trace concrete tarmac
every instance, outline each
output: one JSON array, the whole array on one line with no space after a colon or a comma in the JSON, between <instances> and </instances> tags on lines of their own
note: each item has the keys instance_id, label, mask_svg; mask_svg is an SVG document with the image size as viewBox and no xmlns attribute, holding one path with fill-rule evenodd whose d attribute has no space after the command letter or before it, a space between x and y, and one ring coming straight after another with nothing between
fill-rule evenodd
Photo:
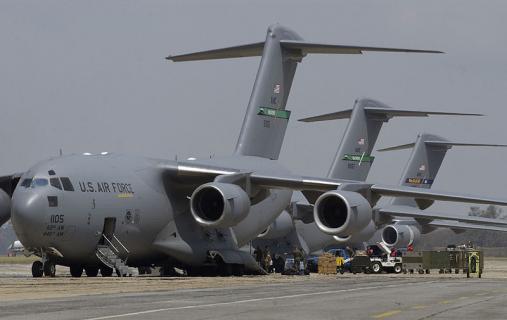
<instances>
[{"instance_id":1,"label":"concrete tarmac","mask_svg":"<svg viewBox=\"0 0 507 320\"><path fill-rule=\"evenodd\" d=\"M85 294L55 298L19 299L7 301L0 301L0 318L5 319L178 319L365 319L505 319L507 312L507 281L495 279L468 279L461 277L432 276L428 277L419 275L392 277L388 275L357 275L353 277L331 276L297 277L302 281L276 281L272 284L265 281L261 284L255 284L188 289L165 289L157 291L99 294ZM136 279L122 284L135 286Z\"/></svg>"},{"instance_id":2,"label":"concrete tarmac","mask_svg":"<svg viewBox=\"0 0 507 320\"><path fill-rule=\"evenodd\" d=\"M463 274L397 275L392 274L370 275L361 274L293 276L274 275L222 278L218 277L202 278L177 277L171 278L140 277L126 278L70 278L64 268L59 270L59 277L34 279L23 275L18 270L27 266L0 266L0 318L7 319L218 319L411 319L507 319L507 293L506 260L490 264L482 279L473 278L467 279Z\"/></svg>"}]
</instances>

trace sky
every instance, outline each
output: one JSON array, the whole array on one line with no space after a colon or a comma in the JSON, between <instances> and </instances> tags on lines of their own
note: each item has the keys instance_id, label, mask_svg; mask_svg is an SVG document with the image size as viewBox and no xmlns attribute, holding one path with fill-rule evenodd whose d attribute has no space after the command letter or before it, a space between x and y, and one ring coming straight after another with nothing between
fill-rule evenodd
<instances>
[{"instance_id":1,"label":"sky","mask_svg":"<svg viewBox=\"0 0 507 320\"><path fill-rule=\"evenodd\" d=\"M298 67L287 106L292 113L279 160L296 174L324 176L327 172L346 126L346 120L302 124L295 119L350 108L356 98L371 97L396 108L422 109L438 111L485 113L483 118L449 118L393 119L382 129L377 148L413 142L418 132L430 132L458 142L507 143L505 96L507 92L507 3L503 1L293 1L51 1L17 1L1 0L0 5L0 175L25 171L39 161L58 154L107 151L168 159L231 154L234 149L255 77L260 57L172 64L163 58L167 55L263 41L268 24L279 23L295 30L306 40L325 43L441 50L446 54L366 53L362 55L309 55ZM454 147L448 154L435 181L434 189L507 198L506 149ZM411 151L406 150L377 154L368 181L396 185Z\"/></svg>"}]
</instances>

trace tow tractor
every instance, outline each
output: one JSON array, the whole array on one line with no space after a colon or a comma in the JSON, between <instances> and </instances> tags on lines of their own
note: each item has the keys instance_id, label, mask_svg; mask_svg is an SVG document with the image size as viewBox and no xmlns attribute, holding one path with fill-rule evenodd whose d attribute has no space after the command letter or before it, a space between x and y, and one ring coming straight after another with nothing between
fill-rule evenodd
<instances>
[{"instance_id":1,"label":"tow tractor","mask_svg":"<svg viewBox=\"0 0 507 320\"><path fill-rule=\"evenodd\" d=\"M391 256L391 249L386 244L382 242L378 242L377 245L371 246L367 249L373 250L373 254L369 257L371 262L370 269L373 273L380 273L383 271L390 273L401 273L403 269L402 266L402 258L399 256ZM377 248L377 250L374 249Z\"/></svg>"}]
</instances>

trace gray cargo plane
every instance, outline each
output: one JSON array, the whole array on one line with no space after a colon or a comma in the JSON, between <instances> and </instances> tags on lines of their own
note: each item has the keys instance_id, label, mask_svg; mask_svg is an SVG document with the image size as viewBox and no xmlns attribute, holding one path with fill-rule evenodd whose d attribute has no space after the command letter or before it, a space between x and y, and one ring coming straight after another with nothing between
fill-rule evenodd
<instances>
[{"instance_id":1,"label":"gray cargo plane","mask_svg":"<svg viewBox=\"0 0 507 320\"><path fill-rule=\"evenodd\" d=\"M455 229L475 229L507 231L507 224L502 221L487 219L477 219L434 213L430 217L441 220L430 221L429 212L420 213L413 198L396 198L392 205L374 208L374 215L368 224L350 235L327 234L322 231L322 221L314 221L313 206L295 200L253 243L254 246L267 246L275 253L289 252L295 246L299 246L309 253L316 253L328 246L360 246L371 238L381 238L380 234L385 234L387 244L399 246L403 235L412 235L412 240L417 239L422 228L426 232L433 230L436 224ZM433 115L469 115L476 116L480 114L471 114L404 110L391 108L380 102L369 99L362 99L355 102L354 107L346 110L299 120L306 122L324 121L350 118L327 177L329 178L365 181L369 172L374 158L371 154L383 124L395 117L417 117ZM446 150L455 144L436 136L424 134L418 136L417 143L386 149L393 150L416 146L403 175L400 185L424 188L430 187L444 158ZM388 214L387 210L396 209L404 216L417 215L419 221L424 223L424 227L413 219L393 222L394 213ZM477 146L505 146L486 144L458 144ZM460 219L464 219L468 223L456 223ZM425 209L433 202L426 202ZM427 215L424 220L423 215Z\"/></svg>"},{"instance_id":2,"label":"gray cargo plane","mask_svg":"<svg viewBox=\"0 0 507 320\"><path fill-rule=\"evenodd\" d=\"M237 274L258 269L251 255L239 249L264 230L289 204L293 190L313 191L313 196L317 196L315 209L334 225L345 219L354 225L372 217L372 208L381 195L405 196L431 200L455 201L507 205L507 200L418 189L400 186L391 186L353 181L294 175L277 162L290 113L285 107L297 64L309 53L359 54L365 51L398 52L436 52L431 51L320 44L303 41L295 32L279 25L269 26L265 42L168 57L171 61L181 61L230 58L262 55L259 69L236 148L232 156L201 160L173 161L106 153L63 156L40 162L22 174L12 174L1 178L3 217L10 216L17 236L26 249L41 257L32 267L33 277L55 276L55 264L69 266L72 276L80 277L84 269L88 276L95 276L100 272L104 276L111 276L114 268L119 275L129 274L128 266L164 265L169 266L181 265L192 271L207 266L215 268L223 275Z\"/></svg>"},{"instance_id":3,"label":"gray cargo plane","mask_svg":"<svg viewBox=\"0 0 507 320\"><path fill-rule=\"evenodd\" d=\"M384 206L377 211L377 217L376 221L382 241L390 246L405 247L418 241L420 235L428 233L438 228L448 228L455 231L464 230L486 230L507 232L507 222L495 219L457 215L451 215L427 210L432 205L432 201L424 201L401 197L395 197L389 204ZM415 142L403 145L377 150L381 152L413 148L409 161L400 180L400 185L427 189L431 188L440 167L448 150L454 147L506 147L506 145L453 142L436 135L424 133L418 135Z\"/></svg>"}]
</instances>

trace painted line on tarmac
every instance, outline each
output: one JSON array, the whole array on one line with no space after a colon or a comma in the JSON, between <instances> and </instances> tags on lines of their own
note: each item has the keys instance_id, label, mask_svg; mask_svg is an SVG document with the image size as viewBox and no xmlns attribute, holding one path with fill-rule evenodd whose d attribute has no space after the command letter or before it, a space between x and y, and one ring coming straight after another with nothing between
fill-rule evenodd
<instances>
[{"instance_id":1,"label":"painted line on tarmac","mask_svg":"<svg viewBox=\"0 0 507 320\"><path fill-rule=\"evenodd\" d=\"M412 306L411 309L417 310L426 308L429 306L425 305L414 305L416 306Z\"/></svg>"},{"instance_id":2,"label":"painted line on tarmac","mask_svg":"<svg viewBox=\"0 0 507 320\"><path fill-rule=\"evenodd\" d=\"M381 319L395 315L401 313L401 310L397 309L395 310L393 310L385 312L378 314L372 316L372 318L377 319Z\"/></svg>"},{"instance_id":3,"label":"painted line on tarmac","mask_svg":"<svg viewBox=\"0 0 507 320\"><path fill-rule=\"evenodd\" d=\"M172 307L147 310L136 312L127 313L110 315L91 318L83 319L86 320L100 320L136 316L161 312L168 311L183 310L203 308L232 305L239 304L256 302L274 300L278 300L295 298L322 295L370 290L379 289L393 288L405 286L413 284L428 284L442 281L428 281L426 282L410 282L394 285L383 285L346 289L325 291L319 292L297 294L281 296L271 297L257 298L224 302L206 304L192 305L177 307Z\"/></svg>"}]
</instances>

